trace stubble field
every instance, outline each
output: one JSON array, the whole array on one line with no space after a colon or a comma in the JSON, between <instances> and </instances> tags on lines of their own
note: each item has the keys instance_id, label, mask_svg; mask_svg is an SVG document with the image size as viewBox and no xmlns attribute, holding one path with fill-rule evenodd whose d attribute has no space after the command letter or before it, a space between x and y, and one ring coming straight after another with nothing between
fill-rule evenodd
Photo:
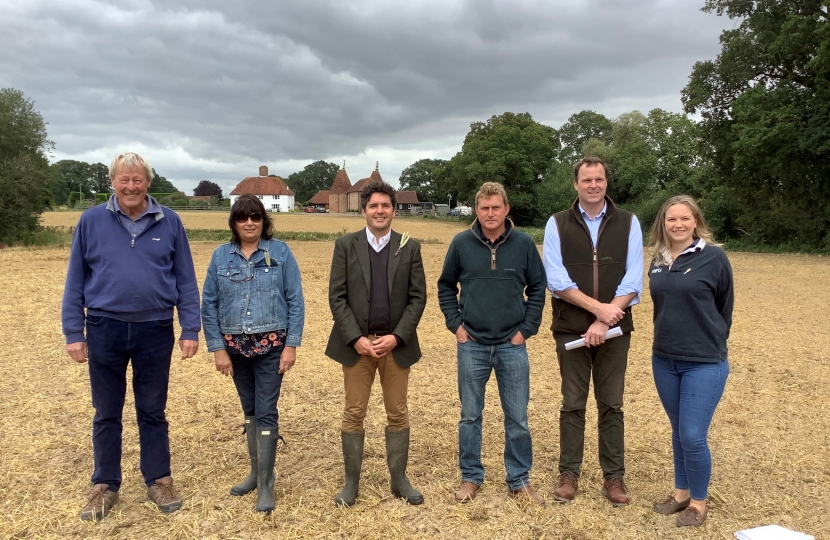
<instances>
[{"instance_id":1,"label":"stubble field","mask_svg":"<svg viewBox=\"0 0 830 540\"><path fill-rule=\"evenodd\" d=\"M557 479L559 379L547 307L540 333L528 342L531 365L530 423L535 455L530 481L550 503L543 508L508 500L504 483L502 415L493 378L488 386L483 454L488 477L475 502L458 506L452 497L460 479L457 466L457 399L454 337L446 330L437 302L435 285L449 241L463 225L398 217L394 228L433 242L422 246L428 285L428 304L419 328L424 356L411 372L409 401L413 429L408 476L425 495L425 504L414 508L389 495L383 436L385 417L377 384L370 406L360 496L354 509L339 509L332 503L343 477L339 430L343 391L340 366L322 354L332 324L326 297L332 242L290 242L302 270L306 307L306 327L296 366L285 379L280 400L280 429L287 441L277 456L277 508L270 517L254 512L255 495L231 498L227 489L248 473L241 413L232 382L216 372L202 342L197 357L182 362L174 355L168 404L174 477L185 502L181 511L164 516L147 499L138 466L138 442L132 398L128 396L124 417L124 478L120 501L103 522L83 523L76 515L86 501L92 464L90 391L86 365L77 365L65 355L60 323L60 307L68 249L0 249L7 287L0 299L0 320L6 340L0 356L0 538L440 538L539 538L570 539L731 538L736 530L775 522L823 538L830 538L830 506L826 493L830 478L830 418L830 337L822 315L830 301L830 259L817 257L730 253L736 280L736 307L730 347L731 373L709 436L714 460L709 519L702 530L676 529L673 518L653 514L650 504L668 494L672 483L670 429L650 378L651 306L647 293L637 308L626 383L626 482L634 501L629 507L613 509L600 494L602 477L596 458L596 413L589 400L584 471L576 501L563 507L550 499ZM282 230L332 232L362 228L361 218L324 215L276 216L276 226ZM183 214L187 228L225 228L226 214L193 213ZM192 243L196 271L201 283L215 243ZM77 213L46 214L46 225L74 225Z\"/></svg>"}]
</instances>

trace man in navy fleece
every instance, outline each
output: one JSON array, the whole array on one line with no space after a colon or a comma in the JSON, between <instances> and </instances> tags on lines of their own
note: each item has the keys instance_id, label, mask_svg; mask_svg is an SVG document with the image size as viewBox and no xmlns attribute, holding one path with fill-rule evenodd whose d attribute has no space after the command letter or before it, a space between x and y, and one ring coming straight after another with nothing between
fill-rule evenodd
<instances>
[{"instance_id":1,"label":"man in navy fleece","mask_svg":"<svg viewBox=\"0 0 830 540\"><path fill-rule=\"evenodd\" d=\"M168 425L165 415L171 359L174 344L173 307L177 307L182 333L179 342L182 359L191 358L197 351L200 326L199 295L189 244L180 218L147 194L154 172L145 159L134 153L122 153L113 160L109 170L114 193L106 204L93 207L82 214L73 237L62 307L62 322L67 352L75 362L84 363L88 357L92 400L95 411L92 436L94 459L91 496L80 514L82 520L102 520L117 501L121 482L122 414L126 391L127 364L132 363L133 387L140 444L140 468L150 497L165 514L181 508L182 501L174 489L171 476Z\"/></svg>"}]
</instances>

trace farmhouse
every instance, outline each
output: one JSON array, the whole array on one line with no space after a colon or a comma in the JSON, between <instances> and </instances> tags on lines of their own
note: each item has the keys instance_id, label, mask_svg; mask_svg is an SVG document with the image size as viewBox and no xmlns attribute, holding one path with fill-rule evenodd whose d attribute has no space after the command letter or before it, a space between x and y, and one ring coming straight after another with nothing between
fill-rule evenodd
<instances>
[{"instance_id":1,"label":"farmhouse","mask_svg":"<svg viewBox=\"0 0 830 540\"><path fill-rule=\"evenodd\" d=\"M399 213L410 213L414 210L416 211L421 207L417 197L417 193L414 191L403 191L399 190L396 192L397 204L396 211Z\"/></svg>"},{"instance_id":2,"label":"farmhouse","mask_svg":"<svg viewBox=\"0 0 830 540\"><path fill-rule=\"evenodd\" d=\"M242 180L230 193L230 204L232 205L241 194L250 193L261 199L267 211L272 212L288 212L294 208L294 193L279 176L268 176L268 167L263 165L259 167L259 176L249 177Z\"/></svg>"}]
</instances>

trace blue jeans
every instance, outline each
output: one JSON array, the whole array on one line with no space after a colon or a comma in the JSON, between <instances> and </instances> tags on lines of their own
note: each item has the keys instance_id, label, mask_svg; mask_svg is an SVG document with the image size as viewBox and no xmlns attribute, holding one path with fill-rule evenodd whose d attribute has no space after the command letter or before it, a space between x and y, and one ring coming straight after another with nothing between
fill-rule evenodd
<instances>
[{"instance_id":1,"label":"blue jeans","mask_svg":"<svg viewBox=\"0 0 830 540\"><path fill-rule=\"evenodd\" d=\"M126 375L128 364L132 363L133 376L132 381L140 446L140 469L146 485L150 486L158 479L170 475L170 455L168 425L165 415L172 351L174 344L173 320L129 323L106 317L87 316L86 323L92 403L95 410L92 436L94 459L93 484L106 483L114 491L118 491L122 482L121 467L122 443L122 414L126 392Z\"/></svg>"},{"instance_id":2,"label":"blue jeans","mask_svg":"<svg viewBox=\"0 0 830 540\"><path fill-rule=\"evenodd\" d=\"M497 345L482 345L470 339L466 343L457 343L458 372L458 387L461 404L461 419L459 423L459 463L463 480L480 486L483 482L485 473L481 458L482 432L482 413L485 401L485 389L491 373L495 371L504 418L505 439L504 460L508 489L515 490L529 485L528 473L532 466L532 443L528 425L527 408L529 400L529 362L525 344L517 346L509 342Z\"/></svg>"},{"instance_id":3,"label":"blue jeans","mask_svg":"<svg viewBox=\"0 0 830 540\"><path fill-rule=\"evenodd\" d=\"M668 360L652 355L653 374L657 390L672 427L672 443L674 459L675 485L676 489L689 489L691 497L697 500L707 499L711 470L711 458L707 437L714 412L723 393L729 372L729 363L725 360L715 363L692 362Z\"/></svg>"},{"instance_id":4,"label":"blue jeans","mask_svg":"<svg viewBox=\"0 0 830 540\"><path fill-rule=\"evenodd\" d=\"M233 380L239 396L244 416L256 416L256 427L272 428L278 431L278 414L277 403L280 393L283 378L283 374L279 374L280 361L284 346L272 348L267 354L250 357L246 357L239 354L229 353L233 368Z\"/></svg>"}]
</instances>

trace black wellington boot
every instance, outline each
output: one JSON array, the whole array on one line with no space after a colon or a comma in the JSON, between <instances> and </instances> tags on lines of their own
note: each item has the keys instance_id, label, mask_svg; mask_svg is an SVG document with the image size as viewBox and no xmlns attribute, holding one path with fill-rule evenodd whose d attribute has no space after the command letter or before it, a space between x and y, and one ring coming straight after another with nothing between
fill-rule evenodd
<instances>
[{"instance_id":1,"label":"black wellington boot","mask_svg":"<svg viewBox=\"0 0 830 540\"><path fill-rule=\"evenodd\" d=\"M257 499L256 508L257 512L271 513L275 506L275 498L274 487L275 479L274 470L278 437L277 428L262 428L258 427L256 430L258 474L257 479Z\"/></svg>"},{"instance_id":2,"label":"black wellington boot","mask_svg":"<svg viewBox=\"0 0 830 540\"><path fill-rule=\"evenodd\" d=\"M341 430L341 438L345 469L345 485L335 498L335 503L339 506L345 506L350 507L354 505L358 494L359 479L362 466L365 433L348 433Z\"/></svg>"},{"instance_id":3,"label":"black wellington boot","mask_svg":"<svg viewBox=\"0 0 830 540\"><path fill-rule=\"evenodd\" d=\"M423 495L411 485L406 475L406 469L408 461L408 455L410 440L410 428L400 431L392 431L386 430L386 450L387 462L390 473L390 485L392 494L396 497L404 499L411 505L421 505L424 501Z\"/></svg>"},{"instance_id":4,"label":"black wellington boot","mask_svg":"<svg viewBox=\"0 0 830 540\"><path fill-rule=\"evenodd\" d=\"M230 494L236 496L242 496L247 494L256 489L257 485L258 468L257 457L257 435L254 416L245 417L245 427L247 442L248 452L251 464L251 470L249 476L244 480L230 489Z\"/></svg>"}]
</instances>

